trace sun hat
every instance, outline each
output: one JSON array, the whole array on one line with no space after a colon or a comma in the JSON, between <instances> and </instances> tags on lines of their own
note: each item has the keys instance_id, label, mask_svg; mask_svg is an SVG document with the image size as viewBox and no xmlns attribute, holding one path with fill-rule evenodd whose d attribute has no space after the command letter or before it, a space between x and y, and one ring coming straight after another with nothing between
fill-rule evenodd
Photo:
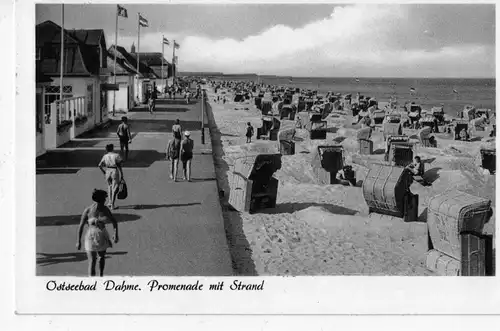
<instances>
[{"instance_id":1,"label":"sun hat","mask_svg":"<svg viewBox=\"0 0 500 331\"><path fill-rule=\"evenodd\" d=\"M186 136L190 136L190 132L189 131L185 131L184 134Z\"/></svg>"}]
</instances>

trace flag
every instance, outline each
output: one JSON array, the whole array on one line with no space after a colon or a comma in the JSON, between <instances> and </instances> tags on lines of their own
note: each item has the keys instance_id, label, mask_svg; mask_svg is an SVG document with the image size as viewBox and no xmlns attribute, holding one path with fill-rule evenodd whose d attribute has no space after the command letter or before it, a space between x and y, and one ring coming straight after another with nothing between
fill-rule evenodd
<instances>
[{"instance_id":1,"label":"flag","mask_svg":"<svg viewBox=\"0 0 500 331\"><path fill-rule=\"evenodd\" d=\"M453 89L453 93L458 94L459 92L455 89Z\"/></svg>"},{"instance_id":2,"label":"flag","mask_svg":"<svg viewBox=\"0 0 500 331\"><path fill-rule=\"evenodd\" d=\"M180 47L180 45L176 42L174 40L174 47L175 49L179 49Z\"/></svg>"},{"instance_id":3,"label":"flag","mask_svg":"<svg viewBox=\"0 0 500 331\"><path fill-rule=\"evenodd\" d=\"M123 7L119 5L117 5L117 15L125 18L128 18L128 14L126 8Z\"/></svg>"},{"instance_id":4,"label":"flag","mask_svg":"<svg viewBox=\"0 0 500 331\"><path fill-rule=\"evenodd\" d=\"M176 55L173 60L174 64L177 64L178 62L178 58Z\"/></svg>"},{"instance_id":5,"label":"flag","mask_svg":"<svg viewBox=\"0 0 500 331\"><path fill-rule=\"evenodd\" d=\"M163 38L163 44L170 45L170 43L168 39L164 37Z\"/></svg>"},{"instance_id":6,"label":"flag","mask_svg":"<svg viewBox=\"0 0 500 331\"><path fill-rule=\"evenodd\" d=\"M149 23L148 23L147 19L146 19L141 15L139 13L139 25L143 27L149 27Z\"/></svg>"}]
</instances>

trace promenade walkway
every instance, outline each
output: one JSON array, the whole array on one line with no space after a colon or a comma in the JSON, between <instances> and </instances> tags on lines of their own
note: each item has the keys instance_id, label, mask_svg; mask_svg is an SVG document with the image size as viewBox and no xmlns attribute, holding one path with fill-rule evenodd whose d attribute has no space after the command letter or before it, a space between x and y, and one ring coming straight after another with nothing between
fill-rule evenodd
<instances>
[{"instance_id":1,"label":"promenade walkway","mask_svg":"<svg viewBox=\"0 0 500 331\"><path fill-rule=\"evenodd\" d=\"M219 203L217 186L208 130L205 145L201 145L201 103L195 100L188 105L183 101L159 100L156 113L150 114L145 107L136 109L128 114L133 136L129 160L124 166L124 173L129 189L129 197L125 200L118 200L118 208L114 213L119 223L119 234L120 242L108 251L105 275L141 276L228 276L232 275L231 259L227 245L222 215ZM106 143L114 143L119 150L119 143L115 133L119 122L118 118L113 121L111 126L79 138L48 154L37 162L36 189L36 233L37 275L83 276L87 274L87 263L85 251L76 251L76 235L81 214L85 207L92 203L91 194L94 188L106 189L104 177L96 166L103 155ZM192 168L192 182L174 182L169 179L169 162L165 160L165 150L168 140L172 137L171 126L178 117L183 128L191 131L195 146ZM109 223L108 229L112 234L112 227Z\"/></svg>"}]
</instances>

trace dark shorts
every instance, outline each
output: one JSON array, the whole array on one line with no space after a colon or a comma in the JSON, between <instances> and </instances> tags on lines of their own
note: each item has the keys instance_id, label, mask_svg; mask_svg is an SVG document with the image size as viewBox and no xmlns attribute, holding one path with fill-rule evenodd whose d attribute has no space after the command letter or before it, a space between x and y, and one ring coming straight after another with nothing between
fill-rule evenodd
<instances>
[{"instance_id":1,"label":"dark shorts","mask_svg":"<svg viewBox=\"0 0 500 331\"><path fill-rule=\"evenodd\" d=\"M184 163L193 158L193 153L191 152L187 153L182 153L181 157L181 161Z\"/></svg>"},{"instance_id":2,"label":"dark shorts","mask_svg":"<svg viewBox=\"0 0 500 331\"><path fill-rule=\"evenodd\" d=\"M129 140L128 138L122 138L120 137L119 139L120 143L120 147L123 147L128 148Z\"/></svg>"}]
</instances>

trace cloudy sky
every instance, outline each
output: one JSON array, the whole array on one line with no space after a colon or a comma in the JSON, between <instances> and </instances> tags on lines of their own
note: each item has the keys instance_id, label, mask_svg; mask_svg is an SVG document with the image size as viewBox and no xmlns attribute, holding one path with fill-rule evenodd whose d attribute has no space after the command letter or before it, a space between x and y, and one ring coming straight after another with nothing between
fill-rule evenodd
<instances>
[{"instance_id":1,"label":"cloudy sky","mask_svg":"<svg viewBox=\"0 0 500 331\"><path fill-rule=\"evenodd\" d=\"M181 47L177 52L180 71L218 71L226 73L237 73L248 72L296 76L383 77L495 77L495 5L380 5L278 4L232 5L228 4L184 5L126 5L129 18L119 18L119 44L129 49L134 41L137 46L137 12L141 13L150 23L149 28L141 28L140 51L161 51L161 35L177 40ZM65 29L100 28L104 29L108 46L114 44L116 5L65 5ZM36 23L51 20L60 25L61 19L61 5L36 5ZM166 59L171 59L172 47L166 46Z\"/></svg>"}]
</instances>

